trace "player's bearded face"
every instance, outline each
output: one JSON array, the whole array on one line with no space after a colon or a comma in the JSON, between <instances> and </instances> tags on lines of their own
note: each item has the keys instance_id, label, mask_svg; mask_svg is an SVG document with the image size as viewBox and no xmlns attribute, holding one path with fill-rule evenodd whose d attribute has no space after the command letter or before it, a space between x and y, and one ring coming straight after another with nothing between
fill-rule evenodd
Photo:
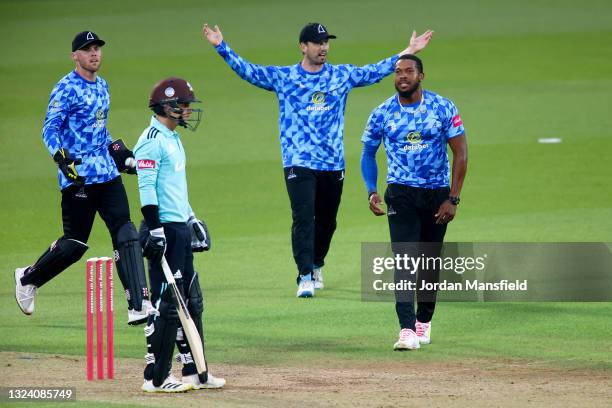
<instances>
[{"instance_id":1,"label":"player's bearded face","mask_svg":"<svg viewBox=\"0 0 612 408\"><path fill-rule=\"evenodd\" d=\"M93 44L88 47L83 49L78 50L73 53L73 58L79 66L87 71L92 72L96 72L100 69L102 58L102 50L100 46L96 44Z\"/></svg>"},{"instance_id":2,"label":"player's bearded face","mask_svg":"<svg viewBox=\"0 0 612 408\"><path fill-rule=\"evenodd\" d=\"M419 87L423 78L423 74L419 72L414 61L408 60L399 60L396 65L395 76L395 87L401 97L408 98L412 96L413 94Z\"/></svg>"},{"instance_id":3,"label":"player's bearded face","mask_svg":"<svg viewBox=\"0 0 612 408\"><path fill-rule=\"evenodd\" d=\"M320 43L314 43L312 42L302 43L302 50L311 65L321 65L325 63L327 59L327 55L329 48L329 41L323 41Z\"/></svg>"}]
</instances>

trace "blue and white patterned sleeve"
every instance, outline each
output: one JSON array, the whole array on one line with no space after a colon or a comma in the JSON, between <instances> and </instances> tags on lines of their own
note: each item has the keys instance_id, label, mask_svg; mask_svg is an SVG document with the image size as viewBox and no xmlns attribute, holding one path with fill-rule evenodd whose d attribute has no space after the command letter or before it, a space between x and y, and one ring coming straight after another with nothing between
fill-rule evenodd
<instances>
[{"instance_id":1,"label":"blue and white patterned sleeve","mask_svg":"<svg viewBox=\"0 0 612 408\"><path fill-rule=\"evenodd\" d=\"M61 129L70 112L75 94L74 89L63 82L59 82L52 91L43 125L42 139L51 155L54 155L62 145L61 134Z\"/></svg>"},{"instance_id":2,"label":"blue and white patterned sleeve","mask_svg":"<svg viewBox=\"0 0 612 408\"><path fill-rule=\"evenodd\" d=\"M361 87L371 85L379 82L387 76L394 72L395 66L398 57L396 54L395 56L387 58L375 64L370 64L360 67L350 66L352 69L350 75L350 82L353 87Z\"/></svg>"},{"instance_id":3,"label":"blue and white patterned sleeve","mask_svg":"<svg viewBox=\"0 0 612 408\"><path fill-rule=\"evenodd\" d=\"M112 145L112 137L109 131L107 126L104 126L104 131L105 129L107 139L106 142L106 146L109 146L111 143ZM108 84L105 80L104 85L107 95L110 95L109 86L108 88ZM110 111L110 96L108 99L108 108Z\"/></svg>"},{"instance_id":4,"label":"blue and white patterned sleeve","mask_svg":"<svg viewBox=\"0 0 612 408\"><path fill-rule=\"evenodd\" d=\"M271 66L264 66L250 63L242 58L223 41L222 41L215 49L231 68L235 72L243 79L256 86L269 91L274 91L276 83L278 83L279 75L277 67Z\"/></svg>"},{"instance_id":5,"label":"blue and white patterned sleeve","mask_svg":"<svg viewBox=\"0 0 612 408\"><path fill-rule=\"evenodd\" d=\"M447 116L446 120L444 124L444 128L447 139L450 139L465 134L465 130L460 116L456 107L452 101L445 99L445 109Z\"/></svg>"},{"instance_id":6,"label":"blue and white patterned sleeve","mask_svg":"<svg viewBox=\"0 0 612 408\"><path fill-rule=\"evenodd\" d=\"M381 143L383 138L384 130L384 112L380 106L373 110L369 117L365 128L361 138L362 143L372 146L378 147Z\"/></svg>"}]
</instances>

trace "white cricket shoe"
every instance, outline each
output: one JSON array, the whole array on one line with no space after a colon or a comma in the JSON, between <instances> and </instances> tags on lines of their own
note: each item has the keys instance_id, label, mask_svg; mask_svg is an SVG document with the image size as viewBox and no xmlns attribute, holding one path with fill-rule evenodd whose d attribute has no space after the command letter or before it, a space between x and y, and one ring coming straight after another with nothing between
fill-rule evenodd
<instances>
[{"instance_id":1,"label":"white cricket shoe","mask_svg":"<svg viewBox=\"0 0 612 408\"><path fill-rule=\"evenodd\" d=\"M142 307L140 311L135 310L128 307L128 325L139 325L145 323L148 319L149 311L152 307L150 301L145 298L142 302Z\"/></svg>"},{"instance_id":2,"label":"white cricket shoe","mask_svg":"<svg viewBox=\"0 0 612 408\"><path fill-rule=\"evenodd\" d=\"M416 332L416 334L418 338L420 344L430 344L431 342L431 322L425 323L420 322L417 320L415 324Z\"/></svg>"},{"instance_id":3,"label":"white cricket shoe","mask_svg":"<svg viewBox=\"0 0 612 408\"><path fill-rule=\"evenodd\" d=\"M400 332L398 341L394 345L394 350L399 351L411 350L415 350L420 348L420 344L418 338L416 334L413 330L409 329L402 329Z\"/></svg>"},{"instance_id":4,"label":"white cricket shoe","mask_svg":"<svg viewBox=\"0 0 612 408\"><path fill-rule=\"evenodd\" d=\"M196 390L203 389L215 389L222 388L226 384L226 380L222 378L218 378L213 376L212 374L208 373L206 383L201 383L198 374L195 374L181 377L183 383L191 385L192 389Z\"/></svg>"},{"instance_id":5,"label":"white cricket shoe","mask_svg":"<svg viewBox=\"0 0 612 408\"><path fill-rule=\"evenodd\" d=\"M30 267L25 267L23 268L17 268L14 275L16 284L15 297L18 305L24 314L30 315L34 312L35 308L35 298L37 287L31 284L27 285L21 285L21 279L24 275L25 271Z\"/></svg>"},{"instance_id":6,"label":"white cricket shoe","mask_svg":"<svg viewBox=\"0 0 612 408\"><path fill-rule=\"evenodd\" d=\"M171 373L166 379L159 387L155 387L152 380L145 380L141 388L143 391L153 393L174 393L185 392L191 390L192 388L191 384L184 383L175 378Z\"/></svg>"},{"instance_id":7,"label":"white cricket shoe","mask_svg":"<svg viewBox=\"0 0 612 408\"><path fill-rule=\"evenodd\" d=\"M298 283L297 297L304 298L309 298L314 296L314 291L315 291L313 282L311 274L303 275L300 280L299 285Z\"/></svg>"},{"instance_id":8,"label":"white cricket shoe","mask_svg":"<svg viewBox=\"0 0 612 408\"><path fill-rule=\"evenodd\" d=\"M313 270L314 284L314 288L317 289L323 289L324 287L322 272L322 267L318 267L320 268L314 268Z\"/></svg>"}]
</instances>

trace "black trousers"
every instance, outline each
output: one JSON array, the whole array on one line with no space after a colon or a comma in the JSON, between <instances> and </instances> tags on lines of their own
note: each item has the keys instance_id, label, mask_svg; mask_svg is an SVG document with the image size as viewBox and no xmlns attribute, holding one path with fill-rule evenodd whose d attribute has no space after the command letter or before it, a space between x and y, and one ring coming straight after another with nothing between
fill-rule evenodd
<instances>
[{"instance_id":1,"label":"black trousers","mask_svg":"<svg viewBox=\"0 0 612 408\"><path fill-rule=\"evenodd\" d=\"M184 300L190 282L194 278L193 255L191 247L191 233L186 223L162 223L166 240L166 247L165 258L173 274L180 270L181 277L175 277L176 282L179 289L182 293ZM168 302L172 303L171 293L170 289L166 289L167 283L160 263L153 263L149 262L149 278L151 294L151 301L154 306L157 303L165 289L167 293L166 292Z\"/></svg>"},{"instance_id":2,"label":"black trousers","mask_svg":"<svg viewBox=\"0 0 612 408\"><path fill-rule=\"evenodd\" d=\"M299 276L310 274L314 267L322 267L328 252L333 234L336 228L336 217L341 199L344 177L344 171L322 171L299 167L289 167L284 169L286 185L291 204L293 224L291 232L293 256L297 266Z\"/></svg>"},{"instance_id":3,"label":"black trousers","mask_svg":"<svg viewBox=\"0 0 612 408\"><path fill-rule=\"evenodd\" d=\"M443 240L446 232L447 224L435 224L435 215L440 205L449 197L449 187L434 189L418 188L396 184L389 184L384 197L387 208L388 220L391 240L394 252L419 257L439 257ZM414 291L396 292L396 310L401 328L415 329L415 319L421 322L428 322L432 319L435 308L435 293L427 292L417 293L417 311L415 316L414 305ZM438 281L439 270L432 268L419 270L416 275L405 271L395 271L395 281L407 280L416 281L417 276L420 280Z\"/></svg>"},{"instance_id":4,"label":"black trousers","mask_svg":"<svg viewBox=\"0 0 612 408\"><path fill-rule=\"evenodd\" d=\"M63 238L76 240L87 244L95 218L96 212L100 214L110 233L113 244L113 248L117 249L116 236L119 229L130 220L130 214L127 195L120 176L110 181L98 184L86 185L82 189L72 185L62 190L61 208L63 227ZM40 287L59 274L62 271L56 271L51 274L34 274L26 275L22 280L22 284L33 284ZM128 287L124 277L119 274L124 288Z\"/></svg>"},{"instance_id":5,"label":"black trousers","mask_svg":"<svg viewBox=\"0 0 612 408\"><path fill-rule=\"evenodd\" d=\"M82 190L74 186L70 186L62 190L62 200L61 204L64 235L65 238L74 239L86 243L91 232L96 213L98 212L108 228L115 248L115 237L118 229L130 220L130 214L127 195L120 176L108 182L84 186Z\"/></svg>"},{"instance_id":6,"label":"black trousers","mask_svg":"<svg viewBox=\"0 0 612 408\"><path fill-rule=\"evenodd\" d=\"M195 285L199 288L198 278L193 265L193 255L191 245L191 232L186 223L162 223L166 240L166 251L164 255L176 282L178 288L189 309L191 316L199 331L204 345L202 317L203 308L196 312L191 302L203 303L203 299L190 299L190 286ZM177 325L172 324L168 327L157 326L155 331L163 329L163 333L157 332L147 338L148 353L154 354L156 361L164 371L163 380L168 374L171 366L175 343L180 353L185 354L192 352L183 335L176 335L181 325L177 321ZM172 290L168 285L161 264L148 262L152 304L164 315L167 305L173 304ZM183 365L182 374L187 375L196 374L197 370L194 363ZM146 380L153 379L154 366L151 362L145 369L144 375ZM141 226L140 237L143 247L148 235L148 229ZM156 315L151 315L148 322L148 326L155 326ZM153 349L159 344L158 349L156 354ZM169 316L161 316L165 321ZM200 380L206 382L206 376Z\"/></svg>"}]
</instances>

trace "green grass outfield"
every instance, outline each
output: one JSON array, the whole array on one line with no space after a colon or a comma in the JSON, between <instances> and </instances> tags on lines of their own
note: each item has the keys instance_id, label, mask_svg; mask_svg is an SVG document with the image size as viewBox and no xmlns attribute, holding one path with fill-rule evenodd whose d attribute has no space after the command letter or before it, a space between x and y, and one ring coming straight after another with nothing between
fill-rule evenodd
<instances>
[{"instance_id":1,"label":"green grass outfield","mask_svg":"<svg viewBox=\"0 0 612 408\"><path fill-rule=\"evenodd\" d=\"M390 78L375 86L354 90L348 101L345 134L347 172L338 228L325 269L326 289L311 300L295 299L294 267L290 246L290 212L281 169L277 124L278 110L275 96L238 79L200 35L203 21L220 25L229 44L247 59L260 64L293 64L301 58L296 44L299 30L307 21L320 20L339 38L331 44L330 62L362 64L376 61L405 48L412 30L435 29L432 45L422 53L427 76L425 86L456 101L468 133L470 164L458 216L449 228L446 241L612 241L612 198L610 162L612 147L612 4L606 1L468 1L408 2L298 1L217 2L113 1L94 2L86 8L78 1L4 1L0 3L0 138L1 144L0 273L0 350L85 355L84 259L39 291L35 315L26 319L14 303L13 269L31 262L62 232L55 167L41 141L40 130L50 90L57 80L74 67L69 57L70 40L76 32L90 27L107 41L101 75L109 82L112 100L108 124L112 134L133 146L149 119L146 103L152 85L165 76L176 75L189 79L204 102L204 121L196 133L182 132L187 152L191 205L208 223L214 240L212 252L195 256L206 298L207 351L210 362L295 364L319 360L426 361L478 358L526 359L561 366L612 368L611 303L440 303L435 319L433 344L417 353L398 354L390 351L398 333L393 304L360 302L360 242L389 240L386 220L370 215L359 170L360 134L370 111L395 91ZM124 325L124 305L118 289L116 303L116 356L141 358L145 352L142 330ZM98 219L91 236L89 256L109 255L111 250L109 235ZM135 178L125 177L134 220L140 220ZM539 145L537 138L562 137L563 144Z\"/></svg>"}]
</instances>

